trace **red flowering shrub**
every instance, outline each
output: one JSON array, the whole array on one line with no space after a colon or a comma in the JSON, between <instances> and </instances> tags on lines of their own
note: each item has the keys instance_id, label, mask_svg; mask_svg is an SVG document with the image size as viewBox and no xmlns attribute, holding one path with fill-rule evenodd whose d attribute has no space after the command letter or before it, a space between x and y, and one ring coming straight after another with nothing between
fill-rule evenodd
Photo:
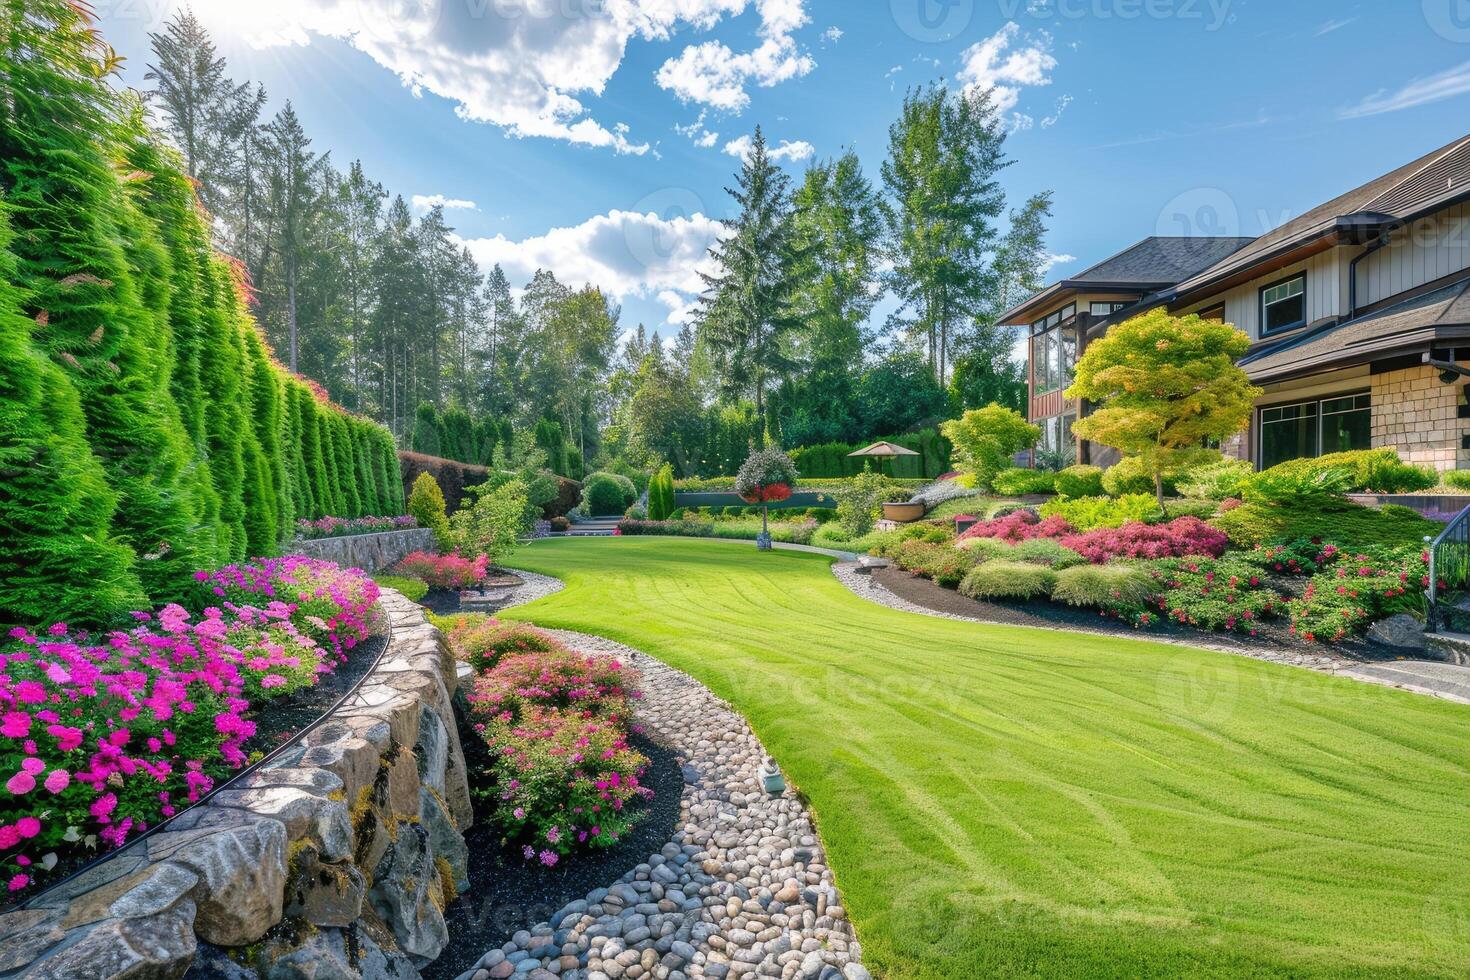
<instances>
[{"instance_id":1,"label":"red flowering shrub","mask_svg":"<svg viewBox=\"0 0 1470 980\"><path fill-rule=\"evenodd\" d=\"M639 781L650 762L626 743L633 702L642 695L636 690L637 674L613 658L582 656L555 643L550 650L509 655L477 678L469 698L472 728L484 737L491 756L486 783L476 790L494 803L494 817L509 838L520 843L524 857L550 866L576 849L612 846L641 816L626 805L653 795Z\"/></svg>"},{"instance_id":2,"label":"red flowering shrub","mask_svg":"<svg viewBox=\"0 0 1470 980\"><path fill-rule=\"evenodd\" d=\"M1412 551L1408 553L1361 554L1343 558L1332 570L1313 576L1302 596L1288 603L1293 633L1309 641L1335 642L1362 631L1374 621L1394 613L1422 611L1423 591L1428 584L1427 554Z\"/></svg>"},{"instance_id":3,"label":"red flowering shrub","mask_svg":"<svg viewBox=\"0 0 1470 980\"><path fill-rule=\"evenodd\" d=\"M1022 509L991 520L978 522L965 531L958 540L965 540L979 537L990 538L1013 543L1036 538L1060 538L1075 531L1071 525L1058 515L1042 520L1032 511Z\"/></svg>"},{"instance_id":4,"label":"red flowering shrub","mask_svg":"<svg viewBox=\"0 0 1470 980\"><path fill-rule=\"evenodd\" d=\"M457 658L466 661L478 672L487 671L497 666L503 658L530 653L541 653L565 650L560 644L543 632L517 624L504 624L480 614L464 614L436 620L445 631L450 645Z\"/></svg>"},{"instance_id":5,"label":"red flowering shrub","mask_svg":"<svg viewBox=\"0 0 1470 980\"><path fill-rule=\"evenodd\" d=\"M1184 516L1162 525L1148 525L1138 522L1126 524L1119 528L1103 528L1082 534L1067 535L1061 538L1061 543L1097 565L1121 557L1154 559L1195 555L1218 557L1224 552L1228 540L1224 534L1197 518Z\"/></svg>"},{"instance_id":6,"label":"red flowering shrub","mask_svg":"<svg viewBox=\"0 0 1470 980\"><path fill-rule=\"evenodd\" d=\"M458 590L469 588L483 581L488 571L488 558L482 554L471 561L456 554L438 555L421 552L414 552L403 559L391 569L392 574L422 579L433 589Z\"/></svg>"},{"instance_id":7,"label":"red flowering shrub","mask_svg":"<svg viewBox=\"0 0 1470 980\"><path fill-rule=\"evenodd\" d=\"M1275 616L1284 602L1270 587L1263 575L1251 562L1238 559L1183 558L1159 563L1154 573L1160 590L1155 600L1162 615L1171 620L1205 629L1241 632L1256 635L1262 619Z\"/></svg>"},{"instance_id":8,"label":"red flowering shrub","mask_svg":"<svg viewBox=\"0 0 1470 980\"><path fill-rule=\"evenodd\" d=\"M376 586L359 573L308 560L279 560L196 575L222 603L205 609L197 620L177 604L156 613L135 612L136 627L99 636L73 633L60 623L41 633L16 628L0 652L0 778L8 794L0 796L0 857L10 892L21 891L69 858L117 846L208 793L219 779L246 763L245 743L256 731L248 716L251 706L311 685L333 666L312 632L350 648L375 621ZM230 599L258 599L256 606Z\"/></svg>"}]
</instances>

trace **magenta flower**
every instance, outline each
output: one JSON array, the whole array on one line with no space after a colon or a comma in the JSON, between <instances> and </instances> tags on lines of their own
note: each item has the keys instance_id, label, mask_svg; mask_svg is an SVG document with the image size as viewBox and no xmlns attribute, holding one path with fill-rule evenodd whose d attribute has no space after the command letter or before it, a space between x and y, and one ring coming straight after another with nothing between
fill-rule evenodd
<instances>
[{"instance_id":1,"label":"magenta flower","mask_svg":"<svg viewBox=\"0 0 1470 980\"><path fill-rule=\"evenodd\" d=\"M68 787L71 780L70 775L66 770L57 769L49 773L44 782L45 788L53 794L58 794Z\"/></svg>"},{"instance_id":2,"label":"magenta flower","mask_svg":"<svg viewBox=\"0 0 1470 980\"><path fill-rule=\"evenodd\" d=\"M14 795L18 796L27 794L35 788L36 782L35 777L29 773L22 771L11 776L5 784L8 791Z\"/></svg>"}]
</instances>

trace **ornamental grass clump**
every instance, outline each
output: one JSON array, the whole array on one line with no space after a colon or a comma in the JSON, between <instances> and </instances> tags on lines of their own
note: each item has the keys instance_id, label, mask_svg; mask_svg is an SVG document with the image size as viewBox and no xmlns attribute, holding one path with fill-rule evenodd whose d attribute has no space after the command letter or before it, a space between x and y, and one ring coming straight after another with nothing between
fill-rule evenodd
<instances>
[{"instance_id":1,"label":"ornamental grass clump","mask_svg":"<svg viewBox=\"0 0 1470 980\"><path fill-rule=\"evenodd\" d=\"M628 744L633 705L640 697L637 673L614 658L586 656L572 652L546 635L525 627L494 627L508 646L546 648L505 654L496 666L480 673L468 698L472 728L485 740L490 759L484 783L475 789L493 808L493 819L526 860L550 866L576 850L607 847L616 843L644 814L629 806L654 795L640 783L650 761ZM451 633L451 643L463 642L466 636L457 628ZM472 630L494 623L464 625Z\"/></svg>"},{"instance_id":2,"label":"ornamental grass clump","mask_svg":"<svg viewBox=\"0 0 1470 980\"><path fill-rule=\"evenodd\" d=\"M1154 578L1147 569L1129 565L1092 565L1084 564L1059 570L1056 575L1056 584L1051 593L1053 600L1073 606L1098 609L1104 614L1135 621L1144 610L1155 589Z\"/></svg>"},{"instance_id":3,"label":"ornamental grass clump","mask_svg":"<svg viewBox=\"0 0 1470 980\"><path fill-rule=\"evenodd\" d=\"M1006 600L1023 601L1050 596L1057 580L1057 573L1043 566L997 558L979 565L968 573L960 585L959 592L971 598L981 600Z\"/></svg>"}]
</instances>

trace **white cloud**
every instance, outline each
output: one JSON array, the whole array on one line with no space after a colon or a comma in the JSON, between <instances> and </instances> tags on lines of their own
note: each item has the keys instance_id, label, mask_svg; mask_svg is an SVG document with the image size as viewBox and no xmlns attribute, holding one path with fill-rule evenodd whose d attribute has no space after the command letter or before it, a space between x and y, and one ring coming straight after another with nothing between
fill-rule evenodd
<instances>
[{"instance_id":1,"label":"white cloud","mask_svg":"<svg viewBox=\"0 0 1470 980\"><path fill-rule=\"evenodd\" d=\"M528 282L538 268L553 270L559 279L573 287L595 284L619 301L628 296L655 299L670 309L668 323L683 323L704 285L699 273L712 271L715 264L707 252L722 231L722 223L701 213L664 219L657 214L614 210L604 215L597 215L576 226L550 229L545 234L515 241L499 236L463 241L484 270L499 262L513 284Z\"/></svg>"},{"instance_id":2,"label":"white cloud","mask_svg":"<svg viewBox=\"0 0 1470 980\"><path fill-rule=\"evenodd\" d=\"M830 43L834 44L841 40L845 32L838 27L832 26L822 33L822 38L824 43Z\"/></svg>"},{"instance_id":3,"label":"white cloud","mask_svg":"<svg viewBox=\"0 0 1470 980\"><path fill-rule=\"evenodd\" d=\"M761 44L753 50L738 54L723 43L714 40L688 46L677 56L669 59L657 70L655 78L659 86L674 93L681 101L699 103L724 111L739 113L749 104L748 84L770 87L807 74L815 68L815 61L798 46L790 34L810 21L805 10L805 0L754 0L761 19Z\"/></svg>"},{"instance_id":4,"label":"white cloud","mask_svg":"<svg viewBox=\"0 0 1470 980\"><path fill-rule=\"evenodd\" d=\"M786 160L797 162L805 160L814 155L816 149L811 143L802 140L792 141L782 140L778 146L768 147L767 154L769 158L776 161ZM748 157L754 146L753 136L744 135L726 143L722 152L743 161Z\"/></svg>"},{"instance_id":5,"label":"white cloud","mask_svg":"<svg viewBox=\"0 0 1470 980\"><path fill-rule=\"evenodd\" d=\"M474 201L463 199L447 198L444 194L422 195L416 194L411 197L411 202L414 209L421 212L425 212L436 206L449 210L478 210L478 206Z\"/></svg>"},{"instance_id":6,"label":"white cloud","mask_svg":"<svg viewBox=\"0 0 1470 980\"><path fill-rule=\"evenodd\" d=\"M1363 99L1356 105L1339 110L1338 117L1342 119L1358 118L1398 111L1437 102L1470 92L1470 61L1436 74L1414 79L1392 93L1382 89Z\"/></svg>"},{"instance_id":7,"label":"white cloud","mask_svg":"<svg viewBox=\"0 0 1470 980\"><path fill-rule=\"evenodd\" d=\"M1042 265L1042 270L1043 274L1047 273L1056 266L1068 264L1076 261L1076 257L1070 254L1048 253L1045 258Z\"/></svg>"},{"instance_id":8,"label":"white cloud","mask_svg":"<svg viewBox=\"0 0 1470 980\"><path fill-rule=\"evenodd\" d=\"M545 137L637 155L652 151L647 142L635 142L625 127L606 125L593 117L583 98L600 96L622 62L631 39L668 40L683 26L704 30L755 5L761 16L761 47L742 57L744 73L764 86L810 70L811 60L797 52L789 33L807 22L802 0L400 0L191 0L195 11L218 34L239 37L258 47L310 44L313 36L341 39L396 74L416 96L426 91L454 101L462 118L498 125L516 137Z\"/></svg>"},{"instance_id":9,"label":"white cloud","mask_svg":"<svg viewBox=\"0 0 1470 980\"><path fill-rule=\"evenodd\" d=\"M709 148L715 146L719 138L719 132L708 130L705 124L708 110L701 112L698 118L692 123L682 126L677 124L673 127L675 132L690 139L698 148Z\"/></svg>"},{"instance_id":10,"label":"white cloud","mask_svg":"<svg viewBox=\"0 0 1470 980\"><path fill-rule=\"evenodd\" d=\"M1058 123L1062 115L1073 100L1073 96L1064 94L1057 100L1054 111L1052 114L1042 119L1041 124L1042 128L1050 128Z\"/></svg>"},{"instance_id":11,"label":"white cloud","mask_svg":"<svg viewBox=\"0 0 1470 980\"><path fill-rule=\"evenodd\" d=\"M1017 106L1023 88L1050 85L1050 73L1057 63L1051 52L1052 37L1043 31L1033 38L1022 38L1018 23L1009 22L993 35L973 45L963 53L958 79L969 90L990 89L992 101L998 113L1008 113Z\"/></svg>"}]
</instances>

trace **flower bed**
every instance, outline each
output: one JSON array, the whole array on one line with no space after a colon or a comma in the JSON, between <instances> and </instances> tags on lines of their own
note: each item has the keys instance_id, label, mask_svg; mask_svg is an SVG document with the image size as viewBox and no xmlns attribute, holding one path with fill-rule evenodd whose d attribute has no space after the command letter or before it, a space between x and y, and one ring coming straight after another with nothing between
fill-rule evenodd
<instances>
[{"instance_id":1,"label":"flower bed","mask_svg":"<svg viewBox=\"0 0 1470 980\"><path fill-rule=\"evenodd\" d=\"M330 516L315 520L298 520L296 526L298 540L307 540L387 532L413 529L419 525L413 516L405 515L394 517L375 517L343 518Z\"/></svg>"},{"instance_id":2,"label":"flower bed","mask_svg":"<svg viewBox=\"0 0 1470 980\"><path fill-rule=\"evenodd\" d=\"M449 638L457 654L481 669L469 698L471 725L489 749L486 770L476 790L491 810L490 816L525 860L552 866L578 850L611 847L641 818L637 804L653 794L641 782L649 760L628 745L633 703L640 698L637 674L614 659L583 656L571 651L544 634L524 627L504 627L482 617L459 617L450 624Z\"/></svg>"},{"instance_id":3,"label":"flower bed","mask_svg":"<svg viewBox=\"0 0 1470 980\"><path fill-rule=\"evenodd\" d=\"M195 615L175 604L156 613L134 612L135 627L94 636L57 624L39 632L16 628L0 652L0 770L8 795L0 798L0 856L9 891L19 892L105 848L114 848L209 792L218 780L247 762L243 745L257 730L249 715L263 704L314 684L376 627L378 589L368 577L319 560L291 557L197 574L204 596L217 602Z\"/></svg>"},{"instance_id":4,"label":"flower bed","mask_svg":"<svg viewBox=\"0 0 1470 980\"><path fill-rule=\"evenodd\" d=\"M456 554L439 555L422 552L415 552L407 556L389 571L393 575L419 579L424 582L432 589L457 591L469 588L482 582L488 573L489 563L487 556L481 555L469 560Z\"/></svg>"}]
</instances>

